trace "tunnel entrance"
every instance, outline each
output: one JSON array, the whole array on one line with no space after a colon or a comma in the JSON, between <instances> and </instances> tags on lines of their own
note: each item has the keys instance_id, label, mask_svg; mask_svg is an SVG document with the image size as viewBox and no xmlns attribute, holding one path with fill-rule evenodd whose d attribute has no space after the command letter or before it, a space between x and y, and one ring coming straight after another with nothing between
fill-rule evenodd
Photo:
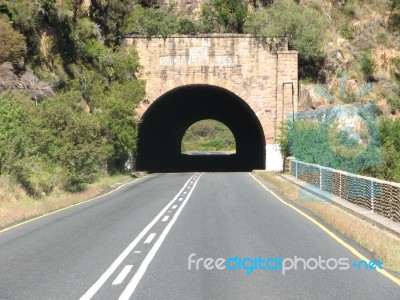
<instances>
[{"instance_id":1,"label":"tunnel entrance","mask_svg":"<svg viewBox=\"0 0 400 300\"><path fill-rule=\"evenodd\" d=\"M260 123L254 112L245 101L230 91L219 87L207 85L186 85L172 90L159 97L147 110L140 121L138 129L138 140L136 158L136 169L141 171L158 172L227 171L249 171L255 169L265 169L265 137ZM192 124L204 119L214 119L224 124L231 130L236 142L236 153L228 155L188 155L181 152L181 143L185 133Z\"/></svg>"},{"instance_id":2,"label":"tunnel entrance","mask_svg":"<svg viewBox=\"0 0 400 300\"><path fill-rule=\"evenodd\" d=\"M186 131L181 142L181 154L198 155L228 155L236 153L236 141L230 129L224 124L218 121L211 119L205 119L192 124Z\"/></svg>"}]
</instances>

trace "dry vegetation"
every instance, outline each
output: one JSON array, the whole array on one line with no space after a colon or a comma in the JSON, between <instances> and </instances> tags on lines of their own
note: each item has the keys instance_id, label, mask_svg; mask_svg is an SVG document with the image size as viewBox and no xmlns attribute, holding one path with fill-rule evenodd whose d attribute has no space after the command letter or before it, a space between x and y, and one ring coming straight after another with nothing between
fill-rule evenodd
<instances>
[{"instance_id":1,"label":"dry vegetation","mask_svg":"<svg viewBox=\"0 0 400 300\"><path fill-rule=\"evenodd\" d=\"M300 192L303 195L307 194L307 197L316 197L311 194L305 192L295 185L290 184L276 173L268 172L264 172L259 175L271 184L286 197L298 205L307 209L318 215L325 221L343 234L355 240L360 245L369 251L372 252L376 259L383 261L385 269L392 270L400 274L400 238L377 227L368 222L363 220L336 206L326 202L304 202L299 199Z\"/></svg>"},{"instance_id":2,"label":"dry vegetation","mask_svg":"<svg viewBox=\"0 0 400 300\"><path fill-rule=\"evenodd\" d=\"M126 175L117 175L115 176L103 176L95 183L89 185L87 189L78 193L70 193L60 190L55 191L50 195L37 200L28 196L23 188L17 184L9 177L4 176L0 178L0 229L10 226L19 222L46 214L68 206L76 204L94 197L108 190L116 184L130 179L130 177Z\"/></svg>"}]
</instances>

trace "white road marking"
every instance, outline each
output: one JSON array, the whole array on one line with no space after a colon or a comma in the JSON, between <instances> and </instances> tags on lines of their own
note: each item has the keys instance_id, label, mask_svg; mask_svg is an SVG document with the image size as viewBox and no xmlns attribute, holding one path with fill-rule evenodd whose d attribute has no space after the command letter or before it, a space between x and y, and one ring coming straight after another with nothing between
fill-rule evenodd
<instances>
[{"instance_id":1,"label":"white road marking","mask_svg":"<svg viewBox=\"0 0 400 300\"><path fill-rule=\"evenodd\" d=\"M187 194L186 190L184 193L183 191L183 194Z\"/></svg>"},{"instance_id":2,"label":"white road marking","mask_svg":"<svg viewBox=\"0 0 400 300\"><path fill-rule=\"evenodd\" d=\"M117 285L121 284L126 277L132 269L133 265L126 265L117 277L113 282L112 285Z\"/></svg>"},{"instance_id":3,"label":"white road marking","mask_svg":"<svg viewBox=\"0 0 400 300\"><path fill-rule=\"evenodd\" d=\"M164 222L168 220L169 218L168 214L167 216L164 216L163 220L162 218L162 222Z\"/></svg>"},{"instance_id":4,"label":"white road marking","mask_svg":"<svg viewBox=\"0 0 400 300\"><path fill-rule=\"evenodd\" d=\"M134 292L137 286L147 269L152 260L172 227L177 219L179 215L188 201L200 177L200 175L194 184L193 188L188 195L185 200L165 228L145 258L137 271L119 298L119 300L128 300Z\"/></svg>"},{"instance_id":5,"label":"white road marking","mask_svg":"<svg viewBox=\"0 0 400 300\"><path fill-rule=\"evenodd\" d=\"M156 233L151 233L147 238L144 243L146 244L151 243L151 242L156 235Z\"/></svg>"},{"instance_id":6,"label":"white road marking","mask_svg":"<svg viewBox=\"0 0 400 300\"><path fill-rule=\"evenodd\" d=\"M133 252L136 254L138 254L142 252L138 250Z\"/></svg>"},{"instance_id":7,"label":"white road marking","mask_svg":"<svg viewBox=\"0 0 400 300\"><path fill-rule=\"evenodd\" d=\"M124 260L132 251L134 248L147 233L154 225L165 213L181 194L184 189L185 189L189 182L195 178L196 174L195 174L186 182L182 188L176 195L163 209L139 234L118 257L110 266L100 277L79 300L87 300L91 299L104 284Z\"/></svg>"},{"instance_id":8,"label":"white road marking","mask_svg":"<svg viewBox=\"0 0 400 300\"><path fill-rule=\"evenodd\" d=\"M176 209L177 205L173 205L175 206L172 206L172 209Z\"/></svg>"},{"instance_id":9,"label":"white road marking","mask_svg":"<svg viewBox=\"0 0 400 300\"><path fill-rule=\"evenodd\" d=\"M183 196L182 198L179 198L179 201L182 201L183 200Z\"/></svg>"}]
</instances>

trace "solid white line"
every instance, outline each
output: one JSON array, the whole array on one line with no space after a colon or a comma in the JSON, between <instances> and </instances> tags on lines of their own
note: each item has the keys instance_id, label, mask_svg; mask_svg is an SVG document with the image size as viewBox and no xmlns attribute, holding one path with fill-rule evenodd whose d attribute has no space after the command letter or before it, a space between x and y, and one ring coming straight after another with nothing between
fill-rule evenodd
<instances>
[{"instance_id":1,"label":"solid white line","mask_svg":"<svg viewBox=\"0 0 400 300\"><path fill-rule=\"evenodd\" d=\"M176 209L177 205L173 205L172 208L172 209Z\"/></svg>"},{"instance_id":2,"label":"solid white line","mask_svg":"<svg viewBox=\"0 0 400 300\"><path fill-rule=\"evenodd\" d=\"M188 195L171 220L168 224L145 258L137 271L119 298L119 300L128 300L134 292L137 286L147 269L147 268L151 262L161 245L165 239L172 226L173 226L179 215L188 201L193 191L201 176L199 176L193 187Z\"/></svg>"},{"instance_id":3,"label":"solid white line","mask_svg":"<svg viewBox=\"0 0 400 300\"><path fill-rule=\"evenodd\" d=\"M180 191L176 195L163 209L139 234L128 246L110 266L100 277L79 300L87 300L91 299L104 284L118 267L123 261L131 252L134 248L153 226L169 208L176 200L181 193L186 187L188 183L192 180L195 175L193 175L184 185Z\"/></svg>"},{"instance_id":4,"label":"solid white line","mask_svg":"<svg viewBox=\"0 0 400 300\"><path fill-rule=\"evenodd\" d=\"M117 285L121 284L126 277L132 269L133 265L126 265L117 277L113 282L112 285Z\"/></svg>"},{"instance_id":5,"label":"solid white line","mask_svg":"<svg viewBox=\"0 0 400 300\"><path fill-rule=\"evenodd\" d=\"M156 233L151 233L147 238L144 243L146 244L151 243L151 242L156 235Z\"/></svg>"},{"instance_id":6,"label":"solid white line","mask_svg":"<svg viewBox=\"0 0 400 300\"><path fill-rule=\"evenodd\" d=\"M164 222L168 220L169 218L168 214L167 216L164 216L163 220L162 218L162 222Z\"/></svg>"}]
</instances>

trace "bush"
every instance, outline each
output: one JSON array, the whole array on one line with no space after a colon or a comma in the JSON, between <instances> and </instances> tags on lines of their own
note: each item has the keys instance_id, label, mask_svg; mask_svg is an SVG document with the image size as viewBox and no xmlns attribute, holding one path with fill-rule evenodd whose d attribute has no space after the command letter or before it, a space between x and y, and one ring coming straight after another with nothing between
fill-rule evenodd
<instances>
[{"instance_id":1,"label":"bush","mask_svg":"<svg viewBox=\"0 0 400 300\"><path fill-rule=\"evenodd\" d=\"M400 111L400 96L393 96L388 98L388 103L392 114L395 114L399 109Z\"/></svg>"},{"instance_id":2,"label":"bush","mask_svg":"<svg viewBox=\"0 0 400 300\"><path fill-rule=\"evenodd\" d=\"M130 154L134 152L136 148L136 143L137 129L134 114L134 108L139 101L144 97L144 83L135 80L124 83L115 83L105 95L100 100L98 109L95 115L101 123L103 135L107 142L108 158L108 166L110 171L123 171L124 165Z\"/></svg>"},{"instance_id":3,"label":"bush","mask_svg":"<svg viewBox=\"0 0 400 300\"><path fill-rule=\"evenodd\" d=\"M266 37L287 36L289 39L289 47L299 51L299 57L301 61L318 60L323 56L322 50L322 45L325 34L326 23L324 18L318 13L312 9L298 4L291 0L274 1L274 4L265 8L256 9L253 13L250 13L244 26L245 32Z\"/></svg>"},{"instance_id":4,"label":"bush","mask_svg":"<svg viewBox=\"0 0 400 300\"><path fill-rule=\"evenodd\" d=\"M361 57L361 69L367 81L369 81L373 75L375 64L370 54L366 52L364 52Z\"/></svg>"},{"instance_id":5,"label":"bush","mask_svg":"<svg viewBox=\"0 0 400 300\"><path fill-rule=\"evenodd\" d=\"M0 18L0 63L7 62L17 63L23 60L24 56L25 56L27 51L25 37L20 33L12 28L12 27L8 20L4 18Z\"/></svg>"},{"instance_id":6,"label":"bush","mask_svg":"<svg viewBox=\"0 0 400 300\"><path fill-rule=\"evenodd\" d=\"M148 37L155 36L161 36L166 37L172 35L178 31L177 24L177 14L176 10L174 6L169 6L166 8L161 9L151 8L146 8L136 5L133 10L131 14L127 19L124 26L124 33L129 34L136 34L143 35Z\"/></svg>"},{"instance_id":7,"label":"bush","mask_svg":"<svg viewBox=\"0 0 400 300\"><path fill-rule=\"evenodd\" d=\"M400 0L391 0L391 4L390 9L391 11L389 20L389 24L390 28L394 31L399 31L400 29Z\"/></svg>"},{"instance_id":8,"label":"bush","mask_svg":"<svg viewBox=\"0 0 400 300\"><path fill-rule=\"evenodd\" d=\"M240 33L244 33L244 26L245 22L248 12L248 2L241 0L211 0L204 3L201 8L202 12L201 17L204 28L206 32L219 32Z\"/></svg>"},{"instance_id":9,"label":"bush","mask_svg":"<svg viewBox=\"0 0 400 300\"><path fill-rule=\"evenodd\" d=\"M284 158L288 157L292 154L290 152L289 133L289 129L288 125L284 122L282 122L278 128L278 134L277 141L280 147L281 151L282 154Z\"/></svg>"}]
</instances>

